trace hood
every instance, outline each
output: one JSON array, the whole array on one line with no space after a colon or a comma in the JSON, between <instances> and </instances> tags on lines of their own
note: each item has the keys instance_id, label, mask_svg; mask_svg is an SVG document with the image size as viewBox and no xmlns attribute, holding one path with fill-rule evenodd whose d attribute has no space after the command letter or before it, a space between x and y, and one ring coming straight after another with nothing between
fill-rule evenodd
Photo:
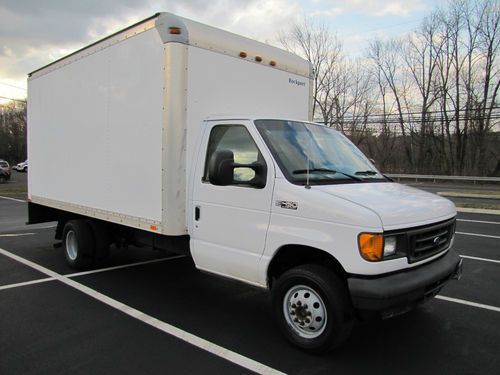
<instances>
[{"instance_id":1,"label":"hood","mask_svg":"<svg viewBox=\"0 0 500 375\"><path fill-rule=\"evenodd\" d=\"M356 184L328 185L318 185L313 188L324 193L350 201L369 209L376 213L380 218L385 230L401 229L399 228L422 225L447 219L456 215L456 210L454 204L449 200L428 192L404 185L396 183L360 183Z\"/></svg>"}]
</instances>

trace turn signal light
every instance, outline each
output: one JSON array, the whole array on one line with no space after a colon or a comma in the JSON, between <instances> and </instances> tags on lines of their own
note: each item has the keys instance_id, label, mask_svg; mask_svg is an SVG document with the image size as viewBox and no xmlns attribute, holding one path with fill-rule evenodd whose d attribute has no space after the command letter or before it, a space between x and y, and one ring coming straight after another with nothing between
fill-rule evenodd
<instances>
[{"instance_id":1,"label":"turn signal light","mask_svg":"<svg viewBox=\"0 0 500 375\"><path fill-rule=\"evenodd\" d=\"M371 261L377 261L381 260L383 255L384 239L382 234L363 233L358 236L358 244L361 256L366 260Z\"/></svg>"},{"instance_id":2,"label":"turn signal light","mask_svg":"<svg viewBox=\"0 0 500 375\"><path fill-rule=\"evenodd\" d=\"M172 34L178 35L181 34L181 29L178 27L169 27L169 33Z\"/></svg>"}]
</instances>

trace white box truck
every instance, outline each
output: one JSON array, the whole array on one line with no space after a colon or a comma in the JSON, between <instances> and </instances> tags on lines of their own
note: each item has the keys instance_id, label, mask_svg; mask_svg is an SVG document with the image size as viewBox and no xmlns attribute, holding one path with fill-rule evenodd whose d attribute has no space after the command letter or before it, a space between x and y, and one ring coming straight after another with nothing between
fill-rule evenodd
<instances>
[{"instance_id":1,"label":"white box truck","mask_svg":"<svg viewBox=\"0 0 500 375\"><path fill-rule=\"evenodd\" d=\"M308 62L286 51L167 13L159 13L31 73L28 86L29 223L57 221L56 238L60 240L69 265L83 269L97 264L109 254L109 246L128 243L189 254L198 269L270 290L278 325L290 342L310 352L324 352L341 344L349 335L354 318L374 313L390 316L406 311L437 293L449 280L460 276L462 262L452 249L456 212L453 203L443 198L390 181L343 135L330 128L311 122L311 70Z\"/></svg>"}]
</instances>

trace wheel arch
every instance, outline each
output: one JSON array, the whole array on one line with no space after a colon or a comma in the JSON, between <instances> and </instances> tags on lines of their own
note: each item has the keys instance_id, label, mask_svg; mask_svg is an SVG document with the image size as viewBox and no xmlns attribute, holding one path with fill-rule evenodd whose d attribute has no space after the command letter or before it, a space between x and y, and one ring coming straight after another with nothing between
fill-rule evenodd
<instances>
[{"instance_id":1,"label":"wheel arch","mask_svg":"<svg viewBox=\"0 0 500 375\"><path fill-rule=\"evenodd\" d=\"M323 250L317 248L304 245L290 244L281 246L274 254L271 261L268 266L267 271L267 281L269 289L272 289L273 284L276 279L288 270L297 266L307 264L315 264L323 266L331 270L345 282L347 278L347 273L337 259L332 255Z\"/></svg>"}]
</instances>

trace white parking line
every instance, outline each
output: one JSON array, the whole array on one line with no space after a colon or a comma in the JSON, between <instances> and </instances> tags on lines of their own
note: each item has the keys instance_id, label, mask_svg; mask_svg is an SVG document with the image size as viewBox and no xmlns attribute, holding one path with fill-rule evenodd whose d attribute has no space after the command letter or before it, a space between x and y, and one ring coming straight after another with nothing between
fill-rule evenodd
<instances>
[{"instance_id":1,"label":"white parking line","mask_svg":"<svg viewBox=\"0 0 500 375\"><path fill-rule=\"evenodd\" d=\"M14 198L2 196L0 196L0 198L13 201L24 203L28 202L27 201Z\"/></svg>"},{"instance_id":2,"label":"white parking line","mask_svg":"<svg viewBox=\"0 0 500 375\"><path fill-rule=\"evenodd\" d=\"M42 226L38 227L38 226L32 229L49 229L57 227L57 224L52 224L54 225Z\"/></svg>"},{"instance_id":3,"label":"white parking line","mask_svg":"<svg viewBox=\"0 0 500 375\"><path fill-rule=\"evenodd\" d=\"M132 263L116 266L98 269L69 274L63 276L70 278L92 274L133 267L136 266L143 265L165 261L170 260L182 258L187 257L184 255L178 255L180 256L175 256L164 258ZM6 285L0 286L0 290L8 289L41 283L51 281L58 280L54 277L50 277L48 278L38 279L29 281Z\"/></svg>"},{"instance_id":4,"label":"white parking line","mask_svg":"<svg viewBox=\"0 0 500 375\"><path fill-rule=\"evenodd\" d=\"M131 267L136 266L143 265L171 260L176 259L183 258L187 257L184 255L174 256L170 257L139 262L110 267L75 273L63 275L69 278L81 276L98 273Z\"/></svg>"},{"instance_id":5,"label":"white parking line","mask_svg":"<svg viewBox=\"0 0 500 375\"><path fill-rule=\"evenodd\" d=\"M458 232L457 230L456 234L466 235L473 236L483 237L490 238L500 239L500 236L487 235L483 234L470 233L464 232Z\"/></svg>"},{"instance_id":6,"label":"white parking line","mask_svg":"<svg viewBox=\"0 0 500 375\"><path fill-rule=\"evenodd\" d=\"M500 260L496 260L484 258L469 256L464 255L460 255L461 258L476 260L481 261L496 263L499 263L500 265Z\"/></svg>"},{"instance_id":7,"label":"white parking line","mask_svg":"<svg viewBox=\"0 0 500 375\"><path fill-rule=\"evenodd\" d=\"M460 219L456 219L456 221L467 222L477 223L492 224L500 225L500 222L485 221L477 220Z\"/></svg>"},{"instance_id":8,"label":"white parking line","mask_svg":"<svg viewBox=\"0 0 500 375\"><path fill-rule=\"evenodd\" d=\"M199 348L254 372L261 374L285 374L275 369L267 366L261 363L237 353L183 330L162 321L132 307L124 304L82 284L65 276L18 256L0 248L0 253L49 276L95 299L153 327L178 338Z\"/></svg>"},{"instance_id":9,"label":"white parking line","mask_svg":"<svg viewBox=\"0 0 500 375\"><path fill-rule=\"evenodd\" d=\"M0 290L2 290L20 287L23 286L31 285L45 282L57 280L53 277L49 277L49 278L38 279L29 281L12 284L11 284L0 286Z\"/></svg>"},{"instance_id":10,"label":"white parking line","mask_svg":"<svg viewBox=\"0 0 500 375\"><path fill-rule=\"evenodd\" d=\"M445 301L457 303L475 307L483 309L491 310L493 311L500 312L500 308L498 307L482 304L464 300L460 299L437 295L436 298L441 300L445 300Z\"/></svg>"}]
</instances>

